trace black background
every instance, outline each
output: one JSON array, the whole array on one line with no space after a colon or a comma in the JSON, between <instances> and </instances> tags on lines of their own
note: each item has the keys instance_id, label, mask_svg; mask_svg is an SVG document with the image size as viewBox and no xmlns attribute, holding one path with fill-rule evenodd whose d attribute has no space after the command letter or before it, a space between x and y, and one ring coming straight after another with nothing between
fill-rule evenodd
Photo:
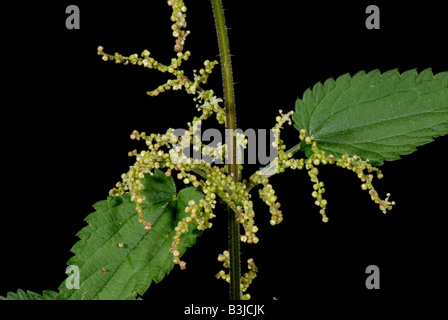
<instances>
[{"instance_id":1,"label":"black background","mask_svg":"<svg viewBox=\"0 0 448 320\"><path fill-rule=\"evenodd\" d=\"M168 128L184 128L196 113L192 97L183 92L170 92L151 98L145 93L168 80L168 75L135 66L125 66L103 61L95 52L99 44L109 53L119 52L127 56L148 49L160 62L169 64L174 43L170 29L170 10L165 1L103 2L61 1L53 4L38 3L4 7L4 14L10 18L2 23L2 55L4 84L2 88L3 196L0 225L0 296L20 288L40 292L46 289L55 290L65 278L66 261L71 257L70 249L77 240L76 233L85 226L84 218L92 211L92 204L103 199L132 163L126 152L144 146L130 141L129 136L133 130L162 133ZM389 191L397 206L385 216L364 192L355 174L334 167L322 167L320 177L325 183L330 222L324 225L311 197L312 185L306 172L292 172L271 178L284 211L284 222L275 228L269 225L269 210L259 201L255 201L260 244L242 246L242 261L252 256L261 271L249 290L255 302L270 303L272 315L281 311L298 312L308 307L317 312L333 304L350 310L362 305L367 310L382 310L388 305L404 302L407 309L436 304L446 283L446 187L446 159L447 137L443 137L398 161L386 163L382 168L385 178L375 184L382 196ZM417 69L433 68L434 73L448 70L444 37L447 27L443 8L431 2L374 2L381 9L381 30L367 30L365 25L367 1L304 4L298 1L267 2L224 1L232 54L239 128L272 128L279 109L293 110L295 101L309 87L328 78L362 70ZM160 284L152 285L138 305L143 308L173 308L178 315L188 303L208 305L228 300L227 284L213 276L222 268L216 258L227 246L227 213L220 209L214 224L183 257L189 266L184 272L176 268ZM189 75L207 59L219 59L210 1L187 1L189 34L185 47L194 54L184 66ZM82 24L79 30L67 30L65 8L70 4L79 5ZM367 265L378 265L381 273L379 290L366 290ZM220 71L217 67L206 86L222 96ZM284 130L285 141L290 147L298 141L298 134L292 126ZM246 166L246 176L258 169L256 165Z\"/></svg>"}]
</instances>

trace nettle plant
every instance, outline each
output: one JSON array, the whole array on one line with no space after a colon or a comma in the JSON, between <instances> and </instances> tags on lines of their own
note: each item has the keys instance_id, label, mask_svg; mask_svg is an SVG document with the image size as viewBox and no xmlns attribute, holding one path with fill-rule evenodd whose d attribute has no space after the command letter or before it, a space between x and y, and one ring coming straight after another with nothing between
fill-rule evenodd
<instances>
[{"instance_id":1,"label":"nettle plant","mask_svg":"<svg viewBox=\"0 0 448 320\"><path fill-rule=\"evenodd\" d=\"M277 156L269 165L253 174L247 179L242 179L241 148L247 144L247 137L237 131L231 63L227 33L221 0L211 0L216 24L221 62L206 60L197 72L187 76L181 65L190 58L191 52L184 49L188 34L185 3L181 0L169 0L168 4L172 9L172 34L175 39L174 55L169 65L162 64L154 58L148 50L128 56L106 53L102 46L98 47L98 53L104 61L136 65L172 75L171 79L148 93L152 97L171 90L182 90L193 96L198 112L180 136L171 128L162 134L133 131L131 139L145 141L146 150L129 152L129 156L135 157L135 162L110 192L110 197L93 205L95 210L86 219L88 225L77 234L80 239L71 250L75 255L68 261L70 277L62 283L58 291L44 291L42 295L20 290L16 293L8 293L5 299L135 299L144 294L152 282L160 282L176 264L184 270L187 263L181 259L187 248L193 246L204 230L211 228L213 219L221 207L227 207L229 214L229 248L217 257L224 267L216 276L230 283L230 299L249 299L248 287L257 276L257 267L253 259L248 259L248 272L241 275L240 242L255 244L259 242L252 197L256 193L267 206L271 214L270 224L276 225L282 222L283 214L274 189L269 180L271 176L290 170L306 170L313 184L312 196L324 223L328 222L324 183L318 178L319 166L334 165L352 171L358 176L362 189L367 191L382 213L392 209L394 202L389 200L389 193L383 199L374 188L373 181L383 177L379 167L385 161L392 161L415 151L417 146L431 142L434 138L448 133L448 72L434 74L429 69L418 72L414 69L399 74L398 70L361 72L352 76L348 74L320 83L305 91L302 98L297 100L294 111L284 113L280 110L272 129ZM226 130L225 143L213 147L202 142L197 134L204 122L213 116ZM207 80L218 63L222 69L224 98L217 97L212 89L206 89ZM299 144L288 149L280 137L284 126L294 124ZM176 191L175 178L184 183L186 188ZM191 148L201 156L195 157L190 155ZM300 150L305 158L296 157Z\"/></svg>"}]
</instances>

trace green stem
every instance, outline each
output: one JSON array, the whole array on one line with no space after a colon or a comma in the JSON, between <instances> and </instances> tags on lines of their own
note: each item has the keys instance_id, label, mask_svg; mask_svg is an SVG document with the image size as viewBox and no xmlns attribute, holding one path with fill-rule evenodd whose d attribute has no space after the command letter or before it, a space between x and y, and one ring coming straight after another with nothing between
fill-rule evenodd
<instances>
[{"instance_id":1,"label":"green stem","mask_svg":"<svg viewBox=\"0 0 448 320\"><path fill-rule=\"evenodd\" d=\"M233 176L234 182L238 181L238 166L236 156L236 140L234 134L237 127L236 121L234 87L231 60L227 30L223 8L221 0L211 0L216 28L219 48L222 74L223 80L224 98L226 117L226 125L228 152L228 171L229 175ZM228 206L229 216L229 242L230 264L229 270L230 276L230 298L233 300L241 300L242 294L240 285L241 281L240 242L240 228L239 224L236 220L235 213Z\"/></svg>"}]
</instances>

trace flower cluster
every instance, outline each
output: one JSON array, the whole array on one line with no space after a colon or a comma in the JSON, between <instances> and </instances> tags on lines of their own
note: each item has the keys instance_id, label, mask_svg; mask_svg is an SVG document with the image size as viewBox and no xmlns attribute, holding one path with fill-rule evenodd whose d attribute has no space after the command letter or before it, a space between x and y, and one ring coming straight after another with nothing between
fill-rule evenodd
<instances>
[{"instance_id":1,"label":"flower cluster","mask_svg":"<svg viewBox=\"0 0 448 320\"><path fill-rule=\"evenodd\" d=\"M293 124L290 117L294 113L291 111L286 114L283 114L282 110L279 110L280 115L276 117L276 123L272 129L274 136L274 142L272 143L273 147L277 149L278 153L278 157L268 166L262 171L258 171L249 178L248 190L250 190L254 185L262 184L263 188L259 192L260 197L269 208L271 214L270 225L276 225L283 221L283 216L280 209L280 204L277 200L277 196L275 195L275 191L267 178L277 173L285 172L284 171L287 166L281 164L295 159L291 159L293 154L285 152L286 147L280 137L281 130L286 122Z\"/></svg>"},{"instance_id":2,"label":"flower cluster","mask_svg":"<svg viewBox=\"0 0 448 320\"><path fill-rule=\"evenodd\" d=\"M355 172L361 181L361 189L368 190L373 201L378 204L383 213L391 209L394 202L389 202L389 193L385 200L381 199L372 184L375 173L378 179L382 179L381 171L355 155L336 157L319 149L317 142L302 129L299 136L301 143L286 152L284 141L279 137L285 123L291 124L292 111L285 114L281 111L272 130L274 134L273 146L278 152L278 157L269 165L262 170L256 172L246 181L235 181L233 175L228 173L228 168L188 156L184 152L190 148L214 159L221 159L223 154L227 154L227 145L220 144L216 147L204 146L197 133L204 121L214 114L220 124L224 124L226 119L225 109L219 105L224 101L216 96L212 90L204 90L201 85L206 84L209 76L218 62L206 60L203 67L193 73L193 80L187 77L181 67L183 62L188 60L191 54L188 50L184 52L185 40L188 34L185 17L186 8L183 0L169 0L168 5L172 8L171 27L175 41L175 56L168 65L160 63L152 57L150 51L145 50L139 55L124 56L118 53L113 55L105 53L103 47L98 47L98 54L106 61L113 61L117 63L137 65L171 74L175 77L147 93L152 97L169 90L183 90L194 96L193 100L197 102L196 108L201 114L195 117L181 136L177 136L174 129L169 129L163 134L133 131L131 139L144 141L148 149L139 152L135 150L129 152L129 156L135 157L135 162L111 191L110 195L117 196L129 192L140 222L146 231L152 230L152 222L145 219L142 206L145 198L142 192L144 188L142 181L146 174L153 174L154 170L163 170L167 176L173 176L186 185L190 185L201 190L205 196L197 202L191 199L185 209L186 216L176 226L170 250L173 256L173 262L185 269L186 263L180 259L181 254L179 248L183 235L193 227L202 230L211 228L218 197L235 213L236 221L242 225L244 232L239 239L243 242L256 244L260 241L256 234L258 230L254 220L255 214L250 192L253 187L260 185L259 195L268 207L271 215L270 222L274 226L284 220L273 186L269 183L269 177L288 169L299 170L306 169L313 185L312 197L319 208L324 222L329 221L326 215L327 201L322 197L325 192L324 183L318 179L318 165L332 164ZM248 259L249 270L241 279L241 288L244 293L256 277L257 269L252 259ZM308 159L294 159L293 154L301 149L301 145L310 145L313 153ZM226 251L217 258L228 268L230 264L230 252ZM247 141L244 135L236 134L238 145L244 145ZM230 282L230 276L222 270L216 276ZM238 176L243 168L238 165ZM250 294L245 294L243 298L250 299Z\"/></svg>"},{"instance_id":3,"label":"flower cluster","mask_svg":"<svg viewBox=\"0 0 448 320\"><path fill-rule=\"evenodd\" d=\"M175 234L172 240L170 251L173 255L174 259L173 260L174 263L179 265L182 270L186 268L186 262L179 259L179 255L180 255L178 247L182 240L182 234L186 233L189 229L191 224L195 223L198 230L204 230L212 227L212 223L208 221L216 216L213 213L216 203L216 195L213 193L206 195L197 205L194 200L190 200L187 207L185 208L185 212L190 214L181 221L178 224L175 228Z\"/></svg>"},{"instance_id":4,"label":"flower cluster","mask_svg":"<svg viewBox=\"0 0 448 320\"><path fill-rule=\"evenodd\" d=\"M378 193L372 185L372 181L374 177L373 173L376 173L376 177L381 180L383 176L382 171L377 168L370 165L368 161L362 161L359 157L355 155L351 157L344 155L341 158L337 159L336 165L340 167L345 168L352 171L356 173L358 177L362 182L361 187L364 190L368 190L371 197L372 201L379 205L380 210L385 213L389 210L391 210L393 205L395 205L395 201L389 201L390 193L387 193L386 197L383 201L379 196Z\"/></svg>"},{"instance_id":5,"label":"flower cluster","mask_svg":"<svg viewBox=\"0 0 448 320\"><path fill-rule=\"evenodd\" d=\"M276 134L275 143L278 148L278 158L268 166L252 175L248 187L249 190L257 185L262 184L263 188L259 191L260 197L269 207L272 217L270 222L274 226L283 220L282 216L274 189L268 181L269 177L277 173L283 172L288 168L301 170L306 169L313 185L312 197L315 198L315 205L319 207L323 222L328 222L329 220L326 214L327 200L322 197L325 192L324 183L318 179L319 170L316 166L331 164L355 172L362 183L360 187L364 190L368 190L372 200L379 205L380 210L384 213L391 209L395 202L389 200L390 195L389 192L384 200L380 198L372 183L375 172L377 178L380 179L384 176L379 169L371 165L368 160L364 161L357 155L352 156L344 155L338 158L331 154L327 156L325 151L319 149L316 141L314 141L312 136L308 136L305 129L301 129L299 137L302 142L311 146L312 154L308 159L294 159L292 154L300 150L300 144L288 151L284 151L285 146L280 138L279 133L282 126L289 118L290 113L283 115L280 110L281 115L276 118L277 123L273 130Z\"/></svg>"},{"instance_id":6,"label":"flower cluster","mask_svg":"<svg viewBox=\"0 0 448 320\"><path fill-rule=\"evenodd\" d=\"M245 293L248 289L250 285L257 276L258 269L254 262L253 258L247 259L248 267L248 271L241 278L241 283L240 283L242 294L243 292L242 299L245 300L250 300L251 296L249 293ZM219 254L218 261L223 263L224 268L228 269L230 265L230 256L229 251L224 251L223 254ZM223 270L220 270L216 276L218 279L222 279L229 283L230 283L230 275Z\"/></svg>"},{"instance_id":7,"label":"flower cluster","mask_svg":"<svg viewBox=\"0 0 448 320\"><path fill-rule=\"evenodd\" d=\"M250 285L257 276L258 269L254 262L255 261L251 258L247 260L248 266L249 271L245 273L244 274L241 278L241 289L243 293L246 292ZM248 300L252 297L247 293L242 296L243 300Z\"/></svg>"},{"instance_id":8,"label":"flower cluster","mask_svg":"<svg viewBox=\"0 0 448 320\"><path fill-rule=\"evenodd\" d=\"M264 200L265 203L269 206L271 215L271 219L270 221L271 225L275 225L280 223L283 219L283 217L282 213L280 209L280 203L276 202L277 198L276 194L275 196L275 191L270 183L266 183L263 188L259 191L260 198Z\"/></svg>"},{"instance_id":9,"label":"flower cluster","mask_svg":"<svg viewBox=\"0 0 448 320\"><path fill-rule=\"evenodd\" d=\"M256 235L258 228L255 224L254 219L255 214L253 208L253 202L250 200L251 196L247 190L246 185L242 182L235 182L232 176L228 175L225 167L212 166L208 164L200 169L205 169L204 175L207 180L201 182L202 191L206 196L210 194L217 194L235 213L236 217L236 221L240 223L243 227L245 232L241 237L241 241L249 243L258 243L259 239Z\"/></svg>"},{"instance_id":10,"label":"flower cluster","mask_svg":"<svg viewBox=\"0 0 448 320\"><path fill-rule=\"evenodd\" d=\"M168 0L168 6L172 7L172 11L171 20L173 23L171 27L173 36L176 40L175 41L174 52L182 52L185 42L186 36L191 32L183 30L187 27L186 14L187 8L182 0Z\"/></svg>"},{"instance_id":11,"label":"flower cluster","mask_svg":"<svg viewBox=\"0 0 448 320\"><path fill-rule=\"evenodd\" d=\"M218 105L223 100L214 96L213 90L203 90L200 85L205 84L214 67L219 62L206 60L203 67L198 72L194 71L193 80L189 79L180 68L183 61L187 61L191 55L190 51L184 51L185 40L189 32L185 30L187 24L185 12L188 10L182 0L169 0L168 4L172 9L171 19L173 23L171 27L175 41L174 49L176 56L172 58L169 65L162 64L152 57L149 50L144 50L140 55L136 54L126 56L116 53L112 55L104 52L103 46L98 46L98 53L104 61L114 61L119 64L131 64L172 74L176 76L154 90L147 92L151 96L155 96L170 89L175 90L185 89L187 93L196 95L194 100L199 102L196 108L202 112L202 116L194 118L193 124L189 123L189 128L182 137L175 136L173 129L168 129L165 134L148 134L135 131L131 134L131 140L145 140L148 150L139 151L135 150L129 152L129 156L135 156L136 160L127 173L122 175L122 181L117 183L116 187L110 191L111 195L119 196L126 192L131 192L131 199L136 205L135 209L138 213L140 222L144 225L144 230L149 231L152 227L152 222L145 219L142 208L145 198L142 192L144 187L141 181L146 174L153 174L154 169L164 169L167 176L171 176L173 170L178 171L177 178L187 185L191 184L195 187L201 187L203 192L209 194L197 204L191 202L185 210L191 214L181 221L175 229L176 233L170 250L174 257L173 261L184 268L186 264L179 260L178 244L182 241L181 235L188 231L189 223L196 223L198 228L202 230L211 227L210 219L214 217L212 210L216 204L214 189L218 189L217 184L209 181L198 181L197 176L213 175L210 165L203 161L198 162L186 156L183 152L193 144L195 148L202 147L202 143L194 140L196 131L203 121L214 113L220 123L224 123L225 115L224 109ZM210 153L210 149L202 151Z\"/></svg>"},{"instance_id":12,"label":"flower cluster","mask_svg":"<svg viewBox=\"0 0 448 320\"><path fill-rule=\"evenodd\" d=\"M304 163L313 184L313 189L312 196L316 199L315 204L320 207L320 213L324 222L328 222L328 218L326 215L327 200L323 199L322 194L325 193L324 183L318 179L318 171L317 166L330 164L333 165L350 170L356 173L358 177L362 182L361 188L364 190L369 190L372 200L379 205L380 210L385 214L387 210L391 210L395 202L390 202L389 199L390 194L383 200L379 197L378 193L373 186L372 181L374 177L373 173L376 173L377 178L380 179L384 176L379 169L371 165L368 160L365 161L356 155L351 156L343 155L338 158L331 154L327 156L325 151L319 149L316 141L314 141L312 137L306 135L306 130L302 129L300 132L300 139L310 146L311 144L312 155L307 159L298 163L285 162L284 165L293 168L302 168Z\"/></svg>"}]
</instances>

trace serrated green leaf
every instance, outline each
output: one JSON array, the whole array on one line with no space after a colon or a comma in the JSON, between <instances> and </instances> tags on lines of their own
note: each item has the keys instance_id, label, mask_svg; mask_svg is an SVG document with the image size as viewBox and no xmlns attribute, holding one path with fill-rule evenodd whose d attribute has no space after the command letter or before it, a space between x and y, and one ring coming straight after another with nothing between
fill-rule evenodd
<instances>
[{"instance_id":1,"label":"serrated green leaf","mask_svg":"<svg viewBox=\"0 0 448 320\"><path fill-rule=\"evenodd\" d=\"M9 292L6 297L4 297L0 296L0 300L55 300L58 293L54 291L50 291L50 290L43 291L42 295L40 295L31 291L26 291L26 292L20 289L15 293L13 292Z\"/></svg>"},{"instance_id":2,"label":"serrated green leaf","mask_svg":"<svg viewBox=\"0 0 448 320\"><path fill-rule=\"evenodd\" d=\"M174 229L178 222L186 216L185 209L189 200L199 201L204 195L193 188L185 188L177 194L173 179L168 177L160 171L156 171L153 176L147 174L142 182L145 187L143 193L146 199L142 205L143 212L146 219L152 222L152 228L149 232L144 231L143 225L138 222L138 215L135 209L135 204L130 201L130 195L126 194L120 197L110 197L93 205L96 211L92 213L85 219L88 225L77 234L81 240L76 243L71 250L75 255L68 261L68 265L75 265L79 268L80 276L80 289L68 289L65 282L61 284L58 299L69 300L116 300L135 299L139 295L143 295L153 281L157 283L173 269L173 255L169 252L174 234ZM179 247L180 255L184 253L187 247L194 245L196 239L202 233L192 226L187 234L182 235L184 240Z\"/></svg>"},{"instance_id":3,"label":"serrated green leaf","mask_svg":"<svg viewBox=\"0 0 448 320\"><path fill-rule=\"evenodd\" d=\"M363 70L352 77L348 74L343 75L335 80L329 79L322 84L318 83L311 89L306 90L302 99L297 100L293 119L297 130L304 129L317 141L319 148L336 156L344 154L360 156L364 160L369 159L373 165L379 165L386 161L398 160L400 156L414 152L418 146L431 142L434 138L448 133L448 71L434 75L429 68L419 73L415 70L410 70L401 74L396 70L391 70L381 74L377 69L366 74Z\"/></svg>"}]
</instances>

